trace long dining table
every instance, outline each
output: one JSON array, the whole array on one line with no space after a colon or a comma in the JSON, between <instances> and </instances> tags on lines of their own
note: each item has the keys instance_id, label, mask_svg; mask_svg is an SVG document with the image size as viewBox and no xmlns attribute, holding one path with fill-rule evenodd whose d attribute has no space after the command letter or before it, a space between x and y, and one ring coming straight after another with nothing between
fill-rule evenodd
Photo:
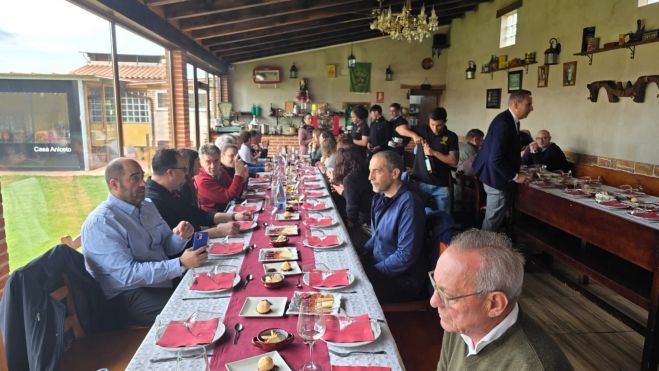
<instances>
[{"instance_id":1,"label":"long dining table","mask_svg":"<svg viewBox=\"0 0 659 371\"><path fill-rule=\"evenodd\" d=\"M270 247L270 238L265 233L265 224L288 225L296 224L302 229L304 220L310 216L305 208L299 207L301 221L272 221L270 213L261 211L253 217L257 227L237 236L231 236L227 242L238 242L246 247L242 253L217 259L212 258L200 268L187 271L158 318L142 342L128 366L128 370L157 369L161 370L178 369L203 370L205 366L202 359L188 359L177 357L177 352L156 345L160 331L157 323L188 319L194 311L214 312L225 327L225 333L213 344L206 347L211 370L239 369L236 362L263 354L268 352L252 344L252 339L263 330L270 328L282 328L296 337L293 342L278 352L292 370L296 370L309 360L309 349L297 332L297 315L290 314L279 317L249 318L239 315L247 297L265 297L284 298L288 307L295 291L309 291L332 292L340 294L342 312L350 316L367 315L379 330L379 334L373 342L355 347L345 344L327 343L319 339L314 347L314 361L329 371L335 366L384 366L394 370L405 370L394 339L387 325L385 316L361 264L357 253L351 242L345 226L330 195L328 184L318 169L308 167L306 176L317 181L305 182L306 186L323 193L323 197L316 199L326 204L328 208L314 213L314 217L327 216L337 223L333 226L322 230L321 234L336 235L343 244L340 248L324 249L304 247L302 235L289 237L290 241L287 245L297 248L299 256L298 265L302 267L321 264L330 269L347 269L355 279L350 285L335 291L316 290L295 275L285 276L284 286L276 289L268 289L260 282L265 269L259 259L262 250ZM211 271L215 265L235 271L240 277L240 283L222 295L201 293L189 290L197 273ZM239 322L244 328L234 346L235 326ZM347 353L352 351L365 352L341 356L331 352ZM253 281L245 283L247 274L253 275ZM263 210L264 199L256 208ZM271 187L264 187L269 195ZM209 244L223 240L210 240Z\"/></svg>"}]
</instances>

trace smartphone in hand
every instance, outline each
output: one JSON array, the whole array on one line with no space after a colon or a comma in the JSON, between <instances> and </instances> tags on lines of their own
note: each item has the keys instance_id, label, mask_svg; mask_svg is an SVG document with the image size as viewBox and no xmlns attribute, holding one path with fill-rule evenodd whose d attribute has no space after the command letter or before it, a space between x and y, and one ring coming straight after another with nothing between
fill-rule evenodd
<instances>
[{"instance_id":1,"label":"smartphone in hand","mask_svg":"<svg viewBox=\"0 0 659 371\"><path fill-rule=\"evenodd\" d=\"M208 232L204 231L194 232L192 250L194 251L198 249L206 246L208 242Z\"/></svg>"}]
</instances>

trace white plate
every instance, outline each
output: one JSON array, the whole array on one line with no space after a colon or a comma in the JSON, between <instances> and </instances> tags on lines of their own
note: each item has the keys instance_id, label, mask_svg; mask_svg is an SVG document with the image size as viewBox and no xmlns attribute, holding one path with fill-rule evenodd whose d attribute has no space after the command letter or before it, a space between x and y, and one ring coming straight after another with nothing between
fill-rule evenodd
<instances>
[{"instance_id":1,"label":"white plate","mask_svg":"<svg viewBox=\"0 0 659 371\"><path fill-rule=\"evenodd\" d=\"M269 236L276 236L282 234L288 236L295 236L299 234L299 230L298 225L270 225L266 227L265 234Z\"/></svg>"},{"instance_id":2,"label":"white plate","mask_svg":"<svg viewBox=\"0 0 659 371\"><path fill-rule=\"evenodd\" d=\"M284 215L284 213L277 213L276 216L276 220L279 221L299 221L301 217L299 212L291 212L291 216L289 218L285 218Z\"/></svg>"},{"instance_id":3,"label":"white plate","mask_svg":"<svg viewBox=\"0 0 659 371\"><path fill-rule=\"evenodd\" d=\"M258 172L256 173L257 177L263 178L272 176L272 172Z\"/></svg>"},{"instance_id":4,"label":"white plate","mask_svg":"<svg viewBox=\"0 0 659 371\"><path fill-rule=\"evenodd\" d=\"M310 225L308 224L308 220L303 221L304 225L308 226L311 228L320 228L318 229L332 228L338 224L335 220L332 220L331 224L323 226Z\"/></svg>"},{"instance_id":5,"label":"white plate","mask_svg":"<svg viewBox=\"0 0 659 371\"><path fill-rule=\"evenodd\" d=\"M375 342L380 336L382 331L381 332L380 324L376 321L370 319L370 323L374 336L374 340L369 341L355 342L343 343L331 342L323 340L328 344L338 347L349 348L359 347L365 345Z\"/></svg>"},{"instance_id":6,"label":"white plate","mask_svg":"<svg viewBox=\"0 0 659 371\"><path fill-rule=\"evenodd\" d=\"M269 184L271 181L268 179L263 179L249 178L248 185L257 184Z\"/></svg>"},{"instance_id":7,"label":"white plate","mask_svg":"<svg viewBox=\"0 0 659 371\"><path fill-rule=\"evenodd\" d=\"M299 260L299 255L297 249L294 247L284 247L280 248L264 248L259 250L259 262L278 262L290 260ZM283 250L288 250L292 256L288 257L280 257L268 258L267 255L268 252L275 252Z\"/></svg>"},{"instance_id":8,"label":"white plate","mask_svg":"<svg viewBox=\"0 0 659 371\"><path fill-rule=\"evenodd\" d=\"M256 371L257 369L258 362L262 357L267 356L272 357L275 366L272 370L281 371L292 371L292 370L277 351L266 353L245 359L228 363L226 365L227 371Z\"/></svg>"},{"instance_id":9,"label":"white plate","mask_svg":"<svg viewBox=\"0 0 659 371\"><path fill-rule=\"evenodd\" d=\"M302 294L309 294L320 293L318 292L310 291L306 292L302 292L296 291L293 295L290 303L286 312L286 314L299 314L299 301ZM335 315L339 313L341 304L342 296L341 294L329 293L323 293L333 295L334 299L333 305L329 314Z\"/></svg>"},{"instance_id":10,"label":"white plate","mask_svg":"<svg viewBox=\"0 0 659 371\"><path fill-rule=\"evenodd\" d=\"M294 261L289 261L292 269L289 271L285 271L281 270L281 262L273 263L264 263L263 265L265 273L279 273L286 276L289 275L298 275L303 273L298 263ZM276 271L269 271L273 269Z\"/></svg>"},{"instance_id":11,"label":"white plate","mask_svg":"<svg viewBox=\"0 0 659 371\"><path fill-rule=\"evenodd\" d=\"M317 207L312 208L308 208L306 205L302 204L300 207L308 211L309 212L316 212L328 210L332 209L332 205L328 202L321 202L324 203L324 207L320 208L315 208Z\"/></svg>"},{"instance_id":12,"label":"white plate","mask_svg":"<svg viewBox=\"0 0 659 371\"><path fill-rule=\"evenodd\" d=\"M240 229L240 233L244 233L252 230L258 226L257 222L253 222L251 226L248 228L244 229Z\"/></svg>"},{"instance_id":13,"label":"white plate","mask_svg":"<svg viewBox=\"0 0 659 371\"><path fill-rule=\"evenodd\" d=\"M284 314L288 297L247 297L241 310L238 316L245 317L282 317ZM271 311L265 314L260 314L256 311L257 303L263 300L268 300L271 304Z\"/></svg>"},{"instance_id":14,"label":"white plate","mask_svg":"<svg viewBox=\"0 0 659 371\"><path fill-rule=\"evenodd\" d=\"M193 278L188 289L190 292L204 294L209 294L222 292L226 291L231 290L237 286L241 281L241 278L239 274L236 274L233 282L232 287L224 289L212 290L192 290L191 288L194 282L194 276Z\"/></svg>"},{"instance_id":15,"label":"white plate","mask_svg":"<svg viewBox=\"0 0 659 371\"><path fill-rule=\"evenodd\" d=\"M336 245L322 246L311 245L307 240L308 239L304 239L303 244L305 246L311 248L315 250L325 250L337 248L343 247L342 246L344 242L339 238L338 237L338 242Z\"/></svg>"},{"instance_id":16,"label":"white plate","mask_svg":"<svg viewBox=\"0 0 659 371\"><path fill-rule=\"evenodd\" d=\"M348 287L353 284L355 280L354 276L350 270L349 269L347 273L348 277L348 285L342 286L327 287L315 286L310 286L313 288L317 290L322 290L329 291L340 290L345 288ZM308 272L303 274L303 281L305 285L309 286L309 274Z\"/></svg>"},{"instance_id":17,"label":"white plate","mask_svg":"<svg viewBox=\"0 0 659 371\"><path fill-rule=\"evenodd\" d=\"M220 339L226 331L225 325L220 321L218 321L218 325L212 341L210 343L187 347L162 347L156 343L157 347L163 350L171 352L188 352L195 351L200 346L202 346L209 350L213 347L211 346Z\"/></svg>"},{"instance_id":18,"label":"white plate","mask_svg":"<svg viewBox=\"0 0 659 371\"><path fill-rule=\"evenodd\" d=\"M218 257L222 257L239 255L245 252L249 247L249 245L244 245L242 250L237 252L225 254L222 254L208 253L209 258ZM221 242L213 242L210 244L215 243L223 243ZM239 242L228 242L231 243L241 243Z\"/></svg>"}]
</instances>

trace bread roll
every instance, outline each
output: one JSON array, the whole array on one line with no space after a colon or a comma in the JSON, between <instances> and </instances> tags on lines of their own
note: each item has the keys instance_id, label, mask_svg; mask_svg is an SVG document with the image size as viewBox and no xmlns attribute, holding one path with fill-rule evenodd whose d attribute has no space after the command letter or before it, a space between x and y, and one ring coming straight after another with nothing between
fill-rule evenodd
<instances>
[{"instance_id":1,"label":"bread roll","mask_svg":"<svg viewBox=\"0 0 659 371\"><path fill-rule=\"evenodd\" d=\"M266 314L270 312L271 308L271 304L267 300L263 300L258 303L256 308L256 312L260 314Z\"/></svg>"},{"instance_id":2,"label":"bread roll","mask_svg":"<svg viewBox=\"0 0 659 371\"><path fill-rule=\"evenodd\" d=\"M265 356L260 358L257 364L257 371L269 371L273 369L275 365L274 366L274 362L272 358L268 356Z\"/></svg>"}]
</instances>

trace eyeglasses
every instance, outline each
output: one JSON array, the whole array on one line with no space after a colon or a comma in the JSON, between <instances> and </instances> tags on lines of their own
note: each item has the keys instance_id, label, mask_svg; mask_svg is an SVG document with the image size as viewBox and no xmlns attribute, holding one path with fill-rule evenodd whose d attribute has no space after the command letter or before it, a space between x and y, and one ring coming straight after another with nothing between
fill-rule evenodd
<instances>
[{"instance_id":1,"label":"eyeglasses","mask_svg":"<svg viewBox=\"0 0 659 371\"><path fill-rule=\"evenodd\" d=\"M486 291L480 291L468 294L455 296L449 296L444 292L440 289L438 287L434 279L434 272L429 270L428 274L431 284L435 291L439 296L442 300L445 307L448 307L450 302L469 297L483 294Z\"/></svg>"}]
</instances>

